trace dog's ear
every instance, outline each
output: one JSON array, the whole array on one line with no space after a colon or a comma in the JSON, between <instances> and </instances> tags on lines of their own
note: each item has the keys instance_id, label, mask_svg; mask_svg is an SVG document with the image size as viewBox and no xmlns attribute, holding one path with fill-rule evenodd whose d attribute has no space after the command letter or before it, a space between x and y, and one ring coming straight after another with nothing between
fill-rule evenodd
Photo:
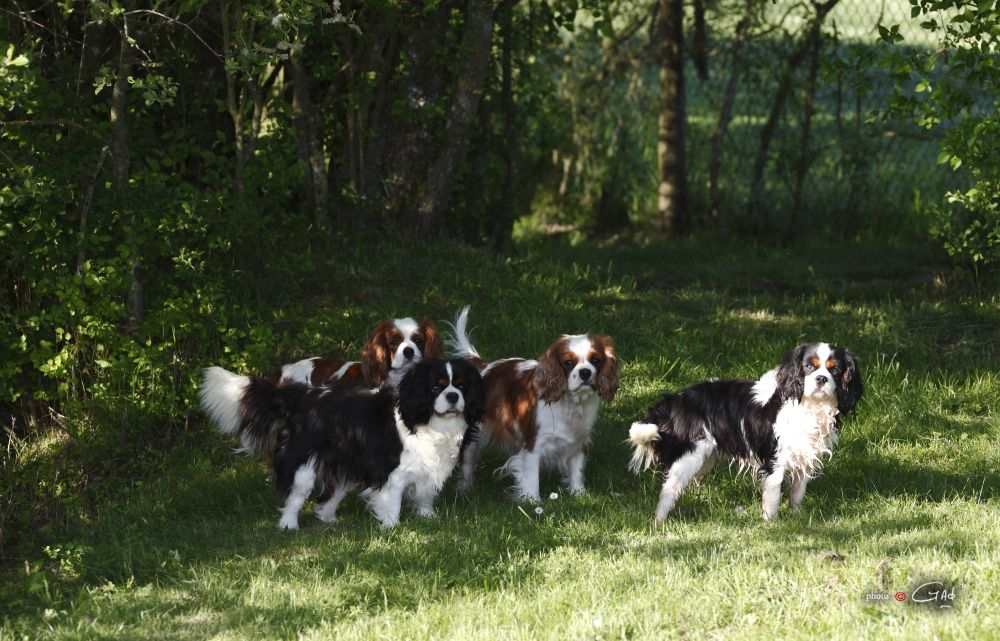
<instances>
[{"instance_id":1,"label":"dog's ear","mask_svg":"<svg viewBox=\"0 0 1000 641\"><path fill-rule=\"evenodd\" d=\"M392 321L383 321L374 328L362 352L362 373L366 382L373 386L381 385L386 379L391 368L391 360L392 356L388 344L388 336L394 327Z\"/></svg>"},{"instance_id":2,"label":"dog's ear","mask_svg":"<svg viewBox=\"0 0 1000 641\"><path fill-rule=\"evenodd\" d=\"M557 402L564 396L567 390L568 379L561 360L561 351L560 346L562 341L558 341L547 349L540 359L533 376L533 384L537 394L543 400L549 403Z\"/></svg>"},{"instance_id":3,"label":"dog's ear","mask_svg":"<svg viewBox=\"0 0 1000 641\"><path fill-rule=\"evenodd\" d=\"M461 373L465 381L464 399L465 405L464 415L468 426L473 429L483 420L486 403L486 396L485 385L479 370L466 360L452 360L453 364Z\"/></svg>"},{"instance_id":4,"label":"dog's ear","mask_svg":"<svg viewBox=\"0 0 1000 641\"><path fill-rule=\"evenodd\" d=\"M782 402L789 400L800 401L804 390L804 372L802 362L806 352L809 348L809 344L804 344L795 348L786 354L777 372L777 388Z\"/></svg>"},{"instance_id":5,"label":"dog's ear","mask_svg":"<svg viewBox=\"0 0 1000 641\"><path fill-rule=\"evenodd\" d=\"M611 402L614 398L618 388L619 374L619 365L618 360L614 353L614 348L612 338L605 336L600 336L594 339L595 345L603 345L603 354L595 380L595 388L601 399L605 402Z\"/></svg>"},{"instance_id":6,"label":"dog's ear","mask_svg":"<svg viewBox=\"0 0 1000 641\"><path fill-rule=\"evenodd\" d=\"M841 414L845 414L853 410L863 395L863 386L859 359L851 352L845 350L844 365L840 380L837 385L838 409Z\"/></svg>"},{"instance_id":7,"label":"dog's ear","mask_svg":"<svg viewBox=\"0 0 1000 641\"><path fill-rule=\"evenodd\" d=\"M410 367L400 382L398 408L404 424L411 433L415 433L418 426L425 425L430 422L436 396L431 392L430 379L431 368L437 364L426 361L422 361Z\"/></svg>"},{"instance_id":8,"label":"dog's ear","mask_svg":"<svg viewBox=\"0 0 1000 641\"><path fill-rule=\"evenodd\" d=\"M432 321L426 319L422 319L419 324L424 336L425 343L422 352L422 358L439 359L444 359L444 345Z\"/></svg>"}]
</instances>

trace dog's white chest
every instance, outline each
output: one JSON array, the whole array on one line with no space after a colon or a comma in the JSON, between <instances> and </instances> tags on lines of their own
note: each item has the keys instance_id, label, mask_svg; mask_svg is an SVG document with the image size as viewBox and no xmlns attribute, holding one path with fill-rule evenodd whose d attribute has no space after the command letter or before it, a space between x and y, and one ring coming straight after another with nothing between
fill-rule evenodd
<instances>
[{"instance_id":1,"label":"dog's white chest","mask_svg":"<svg viewBox=\"0 0 1000 641\"><path fill-rule=\"evenodd\" d=\"M589 442L593 426L596 420L600 402L595 393L567 394L556 403L550 404L542 402L536 415L538 420L538 439L543 448L556 450L569 449L578 449L579 445Z\"/></svg>"},{"instance_id":2,"label":"dog's white chest","mask_svg":"<svg viewBox=\"0 0 1000 641\"><path fill-rule=\"evenodd\" d=\"M428 478L436 487L441 487L451 473L457 461L460 448L466 426L463 419L445 419L434 417L428 426L418 429L417 434L411 434L404 426L400 431L403 447L399 467L413 475Z\"/></svg>"},{"instance_id":3,"label":"dog's white chest","mask_svg":"<svg viewBox=\"0 0 1000 641\"><path fill-rule=\"evenodd\" d=\"M822 468L824 456L830 457L837 440L836 419L838 411L835 402L810 402L788 403L779 410L775 426L778 447L777 456L778 462L790 475L816 476Z\"/></svg>"}]
</instances>

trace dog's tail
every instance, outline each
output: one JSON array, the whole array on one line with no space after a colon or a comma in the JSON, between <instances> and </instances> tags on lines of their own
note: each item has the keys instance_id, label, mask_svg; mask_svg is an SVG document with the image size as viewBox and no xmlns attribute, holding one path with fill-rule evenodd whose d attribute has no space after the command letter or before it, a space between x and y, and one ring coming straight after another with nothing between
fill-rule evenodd
<instances>
[{"instance_id":1,"label":"dog's tail","mask_svg":"<svg viewBox=\"0 0 1000 641\"><path fill-rule=\"evenodd\" d=\"M467 359L481 369L485 366L486 362L471 343L468 334L468 318L470 307L466 305L458 315L454 324L450 324L452 329L452 335L446 340L450 353L457 357Z\"/></svg>"},{"instance_id":2,"label":"dog's tail","mask_svg":"<svg viewBox=\"0 0 1000 641\"><path fill-rule=\"evenodd\" d=\"M654 467L658 459L655 443L660 440L659 426L651 423L636 422L630 427L628 440L634 449L633 455L628 468L634 473L638 473L644 470Z\"/></svg>"},{"instance_id":3,"label":"dog's tail","mask_svg":"<svg viewBox=\"0 0 1000 641\"><path fill-rule=\"evenodd\" d=\"M203 372L203 381L199 391L200 402L203 410L216 424L220 434L237 435L241 444L237 451L255 454L263 454L270 458L279 442L287 436L288 396L295 393L302 386L294 384L280 387L263 378L237 375L220 367L208 367Z\"/></svg>"}]
</instances>

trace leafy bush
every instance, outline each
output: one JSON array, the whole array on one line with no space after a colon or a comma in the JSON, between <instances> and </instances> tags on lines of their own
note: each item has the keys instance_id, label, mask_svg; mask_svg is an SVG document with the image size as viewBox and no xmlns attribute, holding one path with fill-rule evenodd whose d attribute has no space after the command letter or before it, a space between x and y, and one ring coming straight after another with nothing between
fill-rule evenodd
<instances>
[{"instance_id":1,"label":"leafy bush","mask_svg":"<svg viewBox=\"0 0 1000 641\"><path fill-rule=\"evenodd\" d=\"M960 174L965 187L948 191L932 210L935 220L931 230L952 257L969 268L978 283L982 266L1000 261L1000 213L997 206L1000 193L1000 123L997 92L1000 87L1000 54L996 49L1000 31L1000 10L992 0L910 0L912 17L922 17L921 27L939 38L939 47L934 50L905 49L898 25L879 28L882 39L889 47L883 61L897 86L886 112L891 115L906 118L924 130L940 137L941 153L938 160Z\"/></svg>"}]
</instances>

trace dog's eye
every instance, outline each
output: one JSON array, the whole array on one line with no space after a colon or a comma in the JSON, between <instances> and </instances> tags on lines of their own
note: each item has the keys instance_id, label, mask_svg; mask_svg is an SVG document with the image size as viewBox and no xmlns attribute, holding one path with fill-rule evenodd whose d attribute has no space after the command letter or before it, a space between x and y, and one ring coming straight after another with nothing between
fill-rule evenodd
<instances>
[{"instance_id":1,"label":"dog's eye","mask_svg":"<svg viewBox=\"0 0 1000 641\"><path fill-rule=\"evenodd\" d=\"M815 370L816 368L811 363L807 363L803 366L806 372L811 372Z\"/></svg>"},{"instance_id":2,"label":"dog's eye","mask_svg":"<svg viewBox=\"0 0 1000 641\"><path fill-rule=\"evenodd\" d=\"M394 338L390 341L390 345L392 348L396 348L400 344L400 340L398 338Z\"/></svg>"},{"instance_id":3,"label":"dog's eye","mask_svg":"<svg viewBox=\"0 0 1000 641\"><path fill-rule=\"evenodd\" d=\"M601 363L601 359L597 357L594 357L590 359L590 363L596 367L599 367Z\"/></svg>"},{"instance_id":4,"label":"dog's eye","mask_svg":"<svg viewBox=\"0 0 1000 641\"><path fill-rule=\"evenodd\" d=\"M418 347L422 347L426 341L422 338L416 338L415 337L414 342Z\"/></svg>"},{"instance_id":5,"label":"dog's eye","mask_svg":"<svg viewBox=\"0 0 1000 641\"><path fill-rule=\"evenodd\" d=\"M431 389L431 391L435 394L437 394L441 392L443 388L442 387L438 385L434 385Z\"/></svg>"},{"instance_id":6,"label":"dog's eye","mask_svg":"<svg viewBox=\"0 0 1000 641\"><path fill-rule=\"evenodd\" d=\"M574 360L565 360L563 363L566 368L568 369L572 369L576 364Z\"/></svg>"},{"instance_id":7,"label":"dog's eye","mask_svg":"<svg viewBox=\"0 0 1000 641\"><path fill-rule=\"evenodd\" d=\"M840 368L835 366L836 367L831 368L830 371L832 374L837 375L841 372Z\"/></svg>"}]
</instances>

